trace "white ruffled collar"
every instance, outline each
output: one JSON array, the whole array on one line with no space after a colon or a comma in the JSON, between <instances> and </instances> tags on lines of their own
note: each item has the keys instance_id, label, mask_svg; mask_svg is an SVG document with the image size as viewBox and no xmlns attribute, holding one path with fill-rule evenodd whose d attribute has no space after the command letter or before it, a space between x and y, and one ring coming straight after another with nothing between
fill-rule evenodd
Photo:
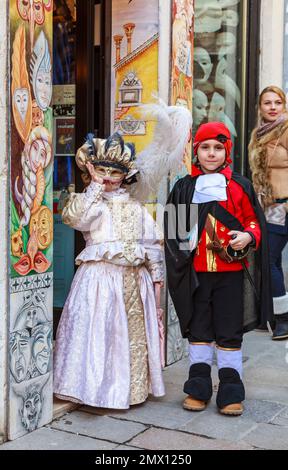
<instances>
[{"instance_id":1,"label":"white ruffled collar","mask_svg":"<svg viewBox=\"0 0 288 470\"><path fill-rule=\"evenodd\" d=\"M226 192L227 185L227 181L224 175L220 173L214 173L212 174L206 174L200 175L197 179L193 196L192 203L204 203L212 201L227 201L227 190Z\"/></svg>"}]
</instances>

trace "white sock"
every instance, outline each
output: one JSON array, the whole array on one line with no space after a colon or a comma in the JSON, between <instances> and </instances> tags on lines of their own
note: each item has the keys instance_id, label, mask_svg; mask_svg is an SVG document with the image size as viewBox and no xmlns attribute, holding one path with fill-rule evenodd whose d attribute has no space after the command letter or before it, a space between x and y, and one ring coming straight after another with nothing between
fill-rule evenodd
<instances>
[{"instance_id":1,"label":"white sock","mask_svg":"<svg viewBox=\"0 0 288 470\"><path fill-rule=\"evenodd\" d=\"M232 368L238 371L239 374L242 380L242 350L226 350L218 349L217 347L217 360L218 370L222 368Z\"/></svg>"},{"instance_id":2,"label":"white sock","mask_svg":"<svg viewBox=\"0 0 288 470\"><path fill-rule=\"evenodd\" d=\"M281 319L280 316L281 314L288 313L288 293L287 291L286 295L278 297L273 297L273 303L274 315L280 315L276 317L280 319Z\"/></svg>"},{"instance_id":3,"label":"white sock","mask_svg":"<svg viewBox=\"0 0 288 470\"><path fill-rule=\"evenodd\" d=\"M189 353L190 365L192 365L198 363L205 363L211 366L212 366L213 355L214 349L214 344L212 343L210 344L189 344Z\"/></svg>"}]
</instances>

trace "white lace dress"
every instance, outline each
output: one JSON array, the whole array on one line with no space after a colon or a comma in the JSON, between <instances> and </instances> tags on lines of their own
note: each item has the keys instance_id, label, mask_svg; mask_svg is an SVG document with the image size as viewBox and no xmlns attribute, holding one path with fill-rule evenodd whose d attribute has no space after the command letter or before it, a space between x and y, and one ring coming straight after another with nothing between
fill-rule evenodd
<instances>
[{"instance_id":1,"label":"white lace dress","mask_svg":"<svg viewBox=\"0 0 288 470\"><path fill-rule=\"evenodd\" d=\"M103 192L103 187L93 181L84 193L71 195L63 211L63 222L82 232L86 242L86 247L75 260L80 265L76 273L58 326L54 359L54 392L58 397L98 407L125 409L131 405L145 401L149 392L158 397L165 395L161 367L159 337L153 281L163 281L163 259L161 235L153 219L145 208L131 198L128 192L121 188L111 193Z\"/></svg>"}]
</instances>

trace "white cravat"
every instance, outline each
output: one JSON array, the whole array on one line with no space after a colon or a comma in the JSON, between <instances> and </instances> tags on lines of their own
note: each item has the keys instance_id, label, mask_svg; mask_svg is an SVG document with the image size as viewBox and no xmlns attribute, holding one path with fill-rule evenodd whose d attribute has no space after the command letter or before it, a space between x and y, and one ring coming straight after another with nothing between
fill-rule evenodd
<instances>
[{"instance_id":1,"label":"white cravat","mask_svg":"<svg viewBox=\"0 0 288 470\"><path fill-rule=\"evenodd\" d=\"M227 201L227 191L226 193L227 184L226 179L224 175L220 173L214 173L212 174L208 174L200 175L197 179L194 193L192 203L196 203L196 204L209 202L212 201Z\"/></svg>"}]
</instances>

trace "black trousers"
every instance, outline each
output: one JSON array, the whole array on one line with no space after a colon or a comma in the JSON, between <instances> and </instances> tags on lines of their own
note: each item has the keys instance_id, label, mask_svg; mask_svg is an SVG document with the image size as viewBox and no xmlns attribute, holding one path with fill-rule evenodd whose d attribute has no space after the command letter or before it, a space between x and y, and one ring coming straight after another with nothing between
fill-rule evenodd
<instances>
[{"instance_id":1,"label":"black trousers","mask_svg":"<svg viewBox=\"0 0 288 470\"><path fill-rule=\"evenodd\" d=\"M238 272L196 273L200 284L194 295L194 308L193 317L190 325L188 338L189 342L205 342L209 343L215 341L218 346L225 348L240 348L242 343L243 335L243 271L236 271Z\"/></svg>"}]
</instances>

